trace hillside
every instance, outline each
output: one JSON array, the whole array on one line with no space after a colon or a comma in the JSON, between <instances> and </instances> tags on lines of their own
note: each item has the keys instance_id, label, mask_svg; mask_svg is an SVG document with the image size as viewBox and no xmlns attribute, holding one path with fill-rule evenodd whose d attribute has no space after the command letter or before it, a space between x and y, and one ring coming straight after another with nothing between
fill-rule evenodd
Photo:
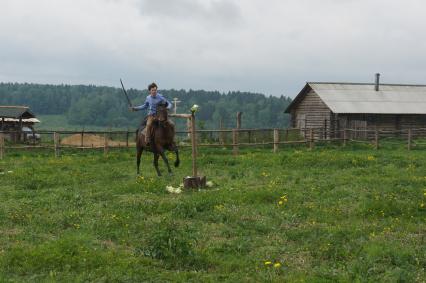
<instances>
[{"instance_id":1,"label":"hillside","mask_svg":"<svg viewBox=\"0 0 426 283\"><path fill-rule=\"evenodd\" d=\"M63 121L64 127L71 128L92 127L135 128L145 113L137 113L129 112L126 99L121 89L112 87L75 85L51 85L7 83L0 83L0 105L28 105L36 115L59 115L59 121ZM226 93L198 90L170 90L159 90L162 94L170 100L177 98L182 102L178 104L178 112L188 112L193 103L201 106L198 116L199 128L218 128L222 118L224 127L234 127L236 112L243 112L243 127L249 128L254 127L285 127L288 123L288 116L282 112L290 102L290 98L282 96L280 97L266 96L262 94L245 92L232 92ZM147 91L132 89L127 91L134 106L142 103L147 95ZM179 121L179 125L183 126L183 122Z\"/></svg>"}]
</instances>

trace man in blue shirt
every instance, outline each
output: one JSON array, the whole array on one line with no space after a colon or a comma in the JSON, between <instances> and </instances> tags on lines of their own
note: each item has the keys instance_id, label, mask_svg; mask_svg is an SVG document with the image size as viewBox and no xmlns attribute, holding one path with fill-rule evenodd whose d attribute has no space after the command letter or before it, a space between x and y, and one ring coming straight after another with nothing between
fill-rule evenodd
<instances>
[{"instance_id":1,"label":"man in blue shirt","mask_svg":"<svg viewBox=\"0 0 426 283\"><path fill-rule=\"evenodd\" d=\"M148 87L149 94L146 98L145 102L142 105L134 107L131 108L132 111L136 111L141 110L148 109L148 114L147 118L146 131L145 140L146 144L148 144L150 140L150 136L152 124L155 119L157 112L157 105L161 103L166 103L168 109L171 109L172 105L167 99L157 92L157 86L155 83L151 83Z\"/></svg>"}]
</instances>

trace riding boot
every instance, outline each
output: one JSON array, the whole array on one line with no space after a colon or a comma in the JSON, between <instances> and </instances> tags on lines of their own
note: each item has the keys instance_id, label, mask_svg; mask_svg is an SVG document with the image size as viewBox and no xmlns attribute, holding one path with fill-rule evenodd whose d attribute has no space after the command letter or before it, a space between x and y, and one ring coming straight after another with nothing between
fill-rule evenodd
<instances>
[{"instance_id":1,"label":"riding boot","mask_svg":"<svg viewBox=\"0 0 426 283\"><path fill-rule=\"evenodd\" d=\"M145 137L145 143L148 144L150 143L152 135L152 124L154 120L154 116L153 115L149 115L147 118L146 130Z\"/></svg>"}]
</instances>

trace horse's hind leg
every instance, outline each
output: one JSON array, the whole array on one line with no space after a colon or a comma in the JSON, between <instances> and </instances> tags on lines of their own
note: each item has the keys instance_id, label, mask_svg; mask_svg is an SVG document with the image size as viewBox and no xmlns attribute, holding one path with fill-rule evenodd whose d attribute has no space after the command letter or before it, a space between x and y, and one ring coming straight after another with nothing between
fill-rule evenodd
<instances>
[{"instance_id":1,"label":"horse's hind leg","mask_svg":"<svg viewBox=\"0 0 426 283\"><path fill-rule=\"evenodd\" d=\"M159 153L155 152L154 155L154 159L153 163L156 170L158 176L161 176L161 173L158 167Z\"/></svg>"},{"instance_id":2,"label":"horse's hind leg","mask_svg":"<svg viewBox=\"0 0 426 283\"><path fill-rule=\"evenodd\" d=\"M177 146L175 146L174 149L174 151L176 155L176 159L174 163L174 166L177 167L179 166L180 162L179 156L179 152Z\"/></svg>"},{"instance_id":3,"label":"horse's hind leg","mask_svg":"<svg viewBox=\"0 0 426 283\"><path fill-rule=\"evenodd\" d=\"M140 172L140 163L141 157L143 150L142 146L141 148L137 148L137 153L136 157L137 163L137 173L139 176Z\"/></svg>"},{"instance_id":4,"label":"horse's hind leg","mask_svg":"<svg viewBox=\"0 0 426 283\"><path fill-rule=\"evenodd\" d=\"M169 174L171 174L172 173L167 157L164 151L164 150L160 152L160 154L167 167Z\"/></svg>"}]
</instances>

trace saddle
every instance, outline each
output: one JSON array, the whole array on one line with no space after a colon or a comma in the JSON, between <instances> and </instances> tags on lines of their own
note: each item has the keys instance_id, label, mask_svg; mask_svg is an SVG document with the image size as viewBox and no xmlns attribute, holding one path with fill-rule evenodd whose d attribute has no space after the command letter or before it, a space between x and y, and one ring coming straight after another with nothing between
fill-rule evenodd
<instances>
[{"instance_id":1,"label":"saddle","mask_svg":"<svg viewBox=\"0 0 426 283\"><path fill-rule=\"evenodd\" d=\"M139 134L139 132L145 135L146 137L146 127L148 116L146 116L142 121L137 131ZM153 135L153 131L164 123L164 121L162 124L156 117L155 120L153 122L151 129L152 132L150 134L152 138ZM168 121L165 121L166 123L170 120L166 120Z\"/></svg>"}]
</instances>

